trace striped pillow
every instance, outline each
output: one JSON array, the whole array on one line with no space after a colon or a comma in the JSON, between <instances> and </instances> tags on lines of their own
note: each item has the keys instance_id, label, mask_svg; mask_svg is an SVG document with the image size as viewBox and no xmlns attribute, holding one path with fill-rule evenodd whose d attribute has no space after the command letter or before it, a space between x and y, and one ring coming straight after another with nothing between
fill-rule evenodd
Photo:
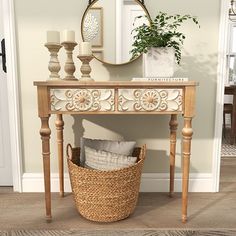
<instances>
[{"instance_id":1,"label":"striped pillow","mask_svg":"<svg viewBox=\"0 0 236 236\"><path fill-rule=\"evenodd\" d=\"M128 156L100 150L93 149L89 147L85 146L85 167L91 168L93 169L106 171L111 170L115 170L130 166L136 163L137 159L137 157Z\"/></svg>"},{"instance_id":2,"label":"striped pillow","mask_svg":"<svg viewBox=\"0 0 236 236\"><path fill-rule=\"evenodd\" d=\"M82 137L80 141L80 148L81 146L80 153L80 165L83 166L84 166L85 162L85 146L89 147L93 149L99 150L103 150L109 152L115 153L128 156L131 156L133 152L136 142L132 141L121 141L107 140L91 139Z\"/></svg>"}]
</instances>

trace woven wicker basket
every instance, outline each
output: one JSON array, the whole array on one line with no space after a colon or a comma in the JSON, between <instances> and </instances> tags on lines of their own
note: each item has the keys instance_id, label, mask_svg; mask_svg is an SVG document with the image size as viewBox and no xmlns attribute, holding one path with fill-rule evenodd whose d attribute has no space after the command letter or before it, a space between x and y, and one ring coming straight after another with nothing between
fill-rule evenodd
<instances>
[{"instance_id":1,"label":"woven wicker basket","mask_svg":"<svg viewBox=\"0 0 236 236\"><path fill-rule=\"evenodd\" d=\"M127 218L134 210L137 203L140 185L141 175L143 165L146 151L146 147L139 148L135 148L133 155L138 157L138 162L133 166L111 171L101 171L84 168L79 166L79 158L80 148L72 148L69 144L67 147L68 165L72 189L76 206L81 215L90 220L100 222L112 222Z\"/></svg>"}]
</instances>

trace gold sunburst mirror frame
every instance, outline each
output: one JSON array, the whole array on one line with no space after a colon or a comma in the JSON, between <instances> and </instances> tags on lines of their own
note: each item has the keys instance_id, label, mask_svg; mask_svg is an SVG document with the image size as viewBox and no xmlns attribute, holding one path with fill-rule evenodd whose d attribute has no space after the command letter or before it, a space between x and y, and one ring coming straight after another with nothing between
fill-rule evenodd
<instances>
[{"instance_id":1,"label":"gold sunburst mirror frame","mask_svg":"<svg viewBox=\"0 0 236 236\"><path fill-rule=\"evenodd\" d=\"M83 15L81 23L81 33L83 41L90 41L92 44L92 49L94 57L99 61L105 64L110 65L126 65L136 60L141 56L138 56L131 60L130 50L132 49L131 44L133 35L131 35L132 30L129 31L129 28L124 34L123 26L125 29L124 19L123 14L120 18L123 22L119 23L121 28L117 30L117 18L114 19L115 16L106 4L113 4L113 6L117 7L117 2L121 2L125 7L128 4L135 6L140 10L140 14L145 16L145 23L149 23L151 19L148 11L144 3L144 0L89 0L88 5ZM98 41L92 41L95 34L93 30L98 31L97 27L100 26L99 31L101 34ZM125 47L123 47L124 43L122 45L121 41L126 42L126 37L129 42ZM123 32L119 37L117 32ZM128 23L131 28L131 19ZM111 22L115 22L113 28ZM105 31L110 27L111 31ZM117 57L119 51L121 55ZM124 11L120 11L122 15ZM120 37L120 41L116 40ZM132 21L132 25L135 23ZM88 32L90 33L88 38ZM108 35L109 33L109 39L107 35ZM114 9L117 11L117 8ZM90 24L90 28L88 28ZM121 48L121 50L118 49Z\"/></svg>"}]
</instances>

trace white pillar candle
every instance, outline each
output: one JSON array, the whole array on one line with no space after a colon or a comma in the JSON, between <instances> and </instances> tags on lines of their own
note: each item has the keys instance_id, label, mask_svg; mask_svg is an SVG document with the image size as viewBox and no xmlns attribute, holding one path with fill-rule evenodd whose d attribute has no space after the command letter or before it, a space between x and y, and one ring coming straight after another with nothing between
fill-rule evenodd
<instances>
[{"instance_id":1,"label":"white pillar candle","mask_svg":"<svg viewBox=\"0 0 236 236\"><path fill-rule=\"evenodd\" d=\"M47 31L47 43L51 43L60 44L60 33L57 31Z\"/></svg>"},{"instance_id":2,"label":"white pillar candle","mask_svg":"<svg viewBox=\"0 0 236 236\"><path fill-rule=\"evenodd\" d=\"M65 42L75 42L75 32L71 30L64 30L62 33L62 41Z\"/></svg>"},{"instance_id":3,"label":"white pillar candle","mask_svg":"<svg viewBox=\"0 0 236 236\"><path fill-rule=\"evenodd\" d=\"M91 44L90 42L81 42L79 45L79 55L92 55L92 51Z\"/></svg>"}]
</instances>

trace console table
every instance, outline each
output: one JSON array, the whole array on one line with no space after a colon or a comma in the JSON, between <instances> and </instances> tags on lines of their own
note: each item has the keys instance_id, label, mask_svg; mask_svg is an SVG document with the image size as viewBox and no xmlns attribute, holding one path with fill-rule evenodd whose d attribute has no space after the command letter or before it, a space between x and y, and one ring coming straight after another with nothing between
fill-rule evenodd
<instances>
[{"instance_id":1,"label":"console table","mask_svg":"<svg viewBox=\"0 0 236 236\"><path fill-rule=\"evenodd\" d=\"M89 82L67 81L59 80L57 81L33 82L37 86L38 100L38 114L41 120L41 126L40 133L42 141L42 150L45 190L46 218L49 222L52 218L51 207L50 170L50 138L51 130L49 126L49 118L51 114L56 114L56 123L59 165L60 195L64 196L64 181L63 158L63 129L64 125L63 118L63 114L87 114L100 115L111 114L115 115L130 114L137 115L141 114L152 115L170 115L170 196L172 196L174 191L175 155L176 151L176 133L178 124L177 119L177 114L182 114L184 119L184 126L182 130L182 134L183 138L182 143L183 166L182 171L182 221L187 222L187 211L188 189L191 142L193 132L192 127L192 119L195 114L195 96L197 83L192 81L190 82L121 82L117 81L109 82Z\"/></svg>"}]
</instances>

